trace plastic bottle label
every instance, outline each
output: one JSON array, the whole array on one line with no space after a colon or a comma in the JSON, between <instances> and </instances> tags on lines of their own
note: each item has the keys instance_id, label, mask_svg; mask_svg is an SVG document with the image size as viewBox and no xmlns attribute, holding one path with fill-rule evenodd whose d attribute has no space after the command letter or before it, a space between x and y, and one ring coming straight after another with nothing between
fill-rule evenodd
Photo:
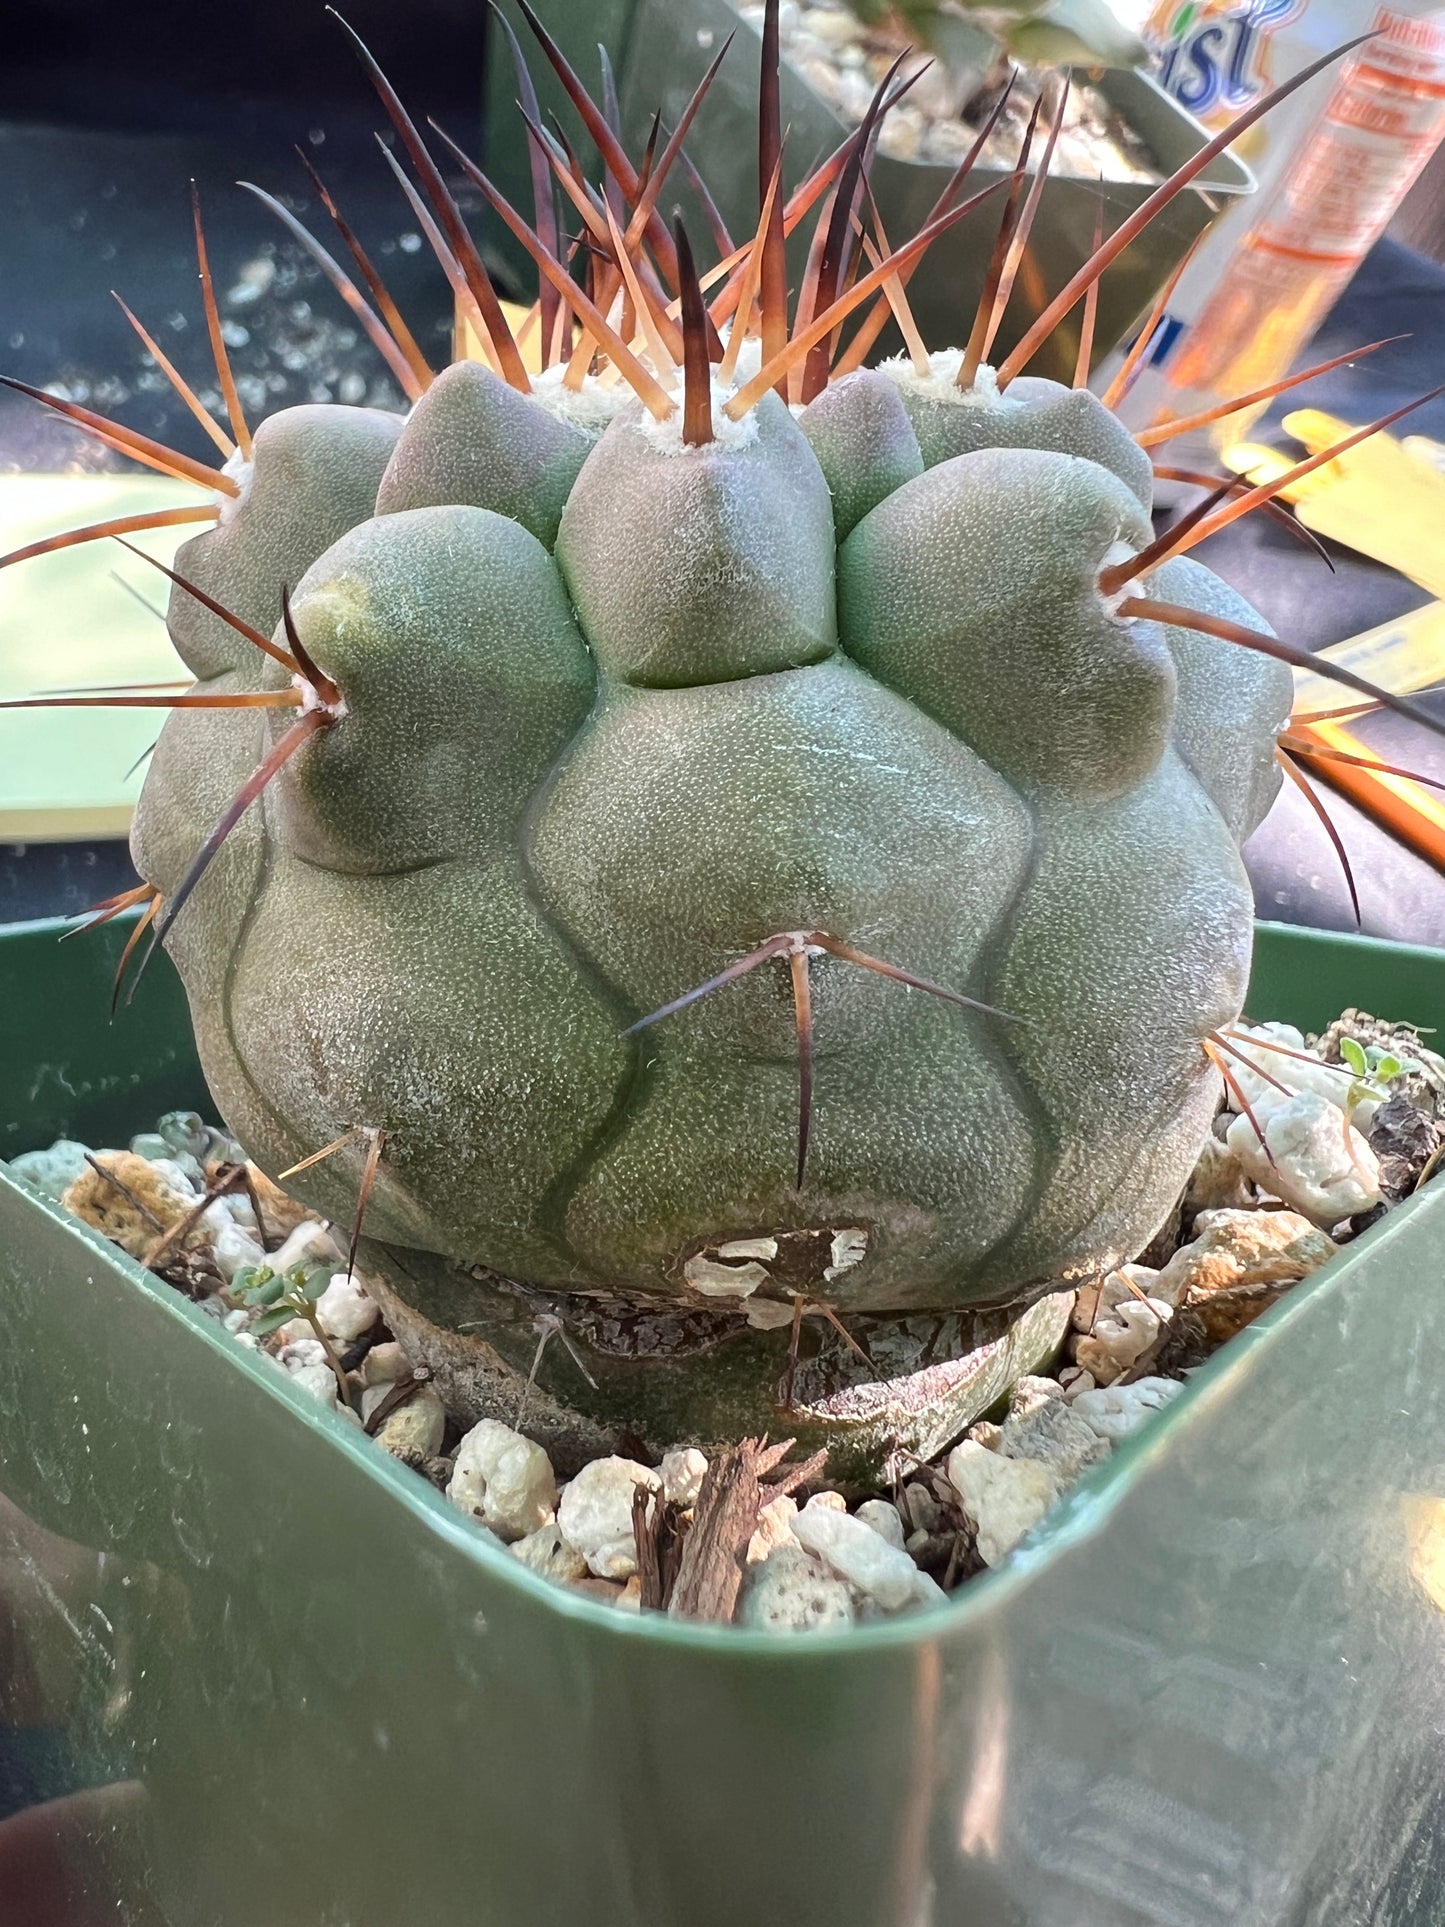
<instances>
[{"instance_id":1,"label":"plastic bottle label","mask_svg":"<svg viewBox=\"0 0 1445 1927\"><path fill-rule=\"evenodd\" d=\"M1122 411L1135 424L1188 413L1266 384L1283 373L1351 276L1445 132L1445 10L1400 1L1378 6L1369 27L1374 37L1355 51L1335 79L1322 74L1248 135L1245 155L1260 179L1259 195L1230 211L1211 233L1172 297L1167 322L1149 351L1148 367ZM1160 76L1169 92L1209 125L1220 126L1331 43L1359 31L1337 0L1182 0L1162 0L1145 31L1160 50ZM1197 440L1190 457L1205 461L1219 437L1237 437L1254 417L1246 411Z\"/></svg>"}]
</instances>

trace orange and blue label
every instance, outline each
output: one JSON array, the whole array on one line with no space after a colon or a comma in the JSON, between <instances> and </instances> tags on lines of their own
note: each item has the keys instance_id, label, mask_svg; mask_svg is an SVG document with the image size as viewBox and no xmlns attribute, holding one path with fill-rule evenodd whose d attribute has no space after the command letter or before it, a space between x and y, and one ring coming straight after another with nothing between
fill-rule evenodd
<instances>
[{"instance_id":1,"label":"orange and blue label","mask_svg":"<svg viewBox=\"0 0 1445 1927\"><path fill-rule=\"evenodd\" d=\"M1194 117L1209 120L1233 117L1271 86L1265 55L1271 35L1304 11L1307 0L1249 0L1243 5L1210 5L1208 0L1184 0L1182 5L1156 9L1147 33L1159 50L1158 78L1165 89Z\"/></svg>"}]
</instances>

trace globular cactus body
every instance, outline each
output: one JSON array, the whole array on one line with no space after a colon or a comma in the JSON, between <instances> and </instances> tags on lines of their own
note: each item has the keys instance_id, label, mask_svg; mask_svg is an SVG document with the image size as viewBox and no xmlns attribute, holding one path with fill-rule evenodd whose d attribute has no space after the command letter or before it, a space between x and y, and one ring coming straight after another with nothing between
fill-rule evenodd
<instances>
[{"instance_id":1,"label":"globular cactus body","mask_svg":"<svg viewBox=\"0 0 1445 1927\"><path fill-rule=\"evenodd\" d=\"M218 472L174 456L176 471L212 478L218 524L179 551L170 632L198 682L160 736L132 844L189 995L205 1071L227 1123L257 1160L343 1223L366 1204L364 1253L394 1330L463 1409L513 1418L520 1398L564 1466L630 1432L654 1446L769 1429L832 1445L836 1472L947 1443L1060 1340L1070 1286L1136 1254L1172 1206L1207 1130L1250 963L1251 897L1238 851L1274 796L1292 653L1185 550L1237 508L1153 537L1151 459L1078 375L1073 389L1020 374L1032 351L1148 216L1132 215L994 371L981 362L1028 238L1021 162L968 351L927 353L903 290L925 246L974 203L944 211L900 250L863 238L872 266L847 258L866 211L867 122L798 195L823 200L802 294L790 315L780 198L776 0L765 36L759 233L708 276L709 309L682 230L662 227L656 199L716 63L644 180L553 47L549 56L601 146L628 229L543 137L537 145L591 234L590 294L565 268L544 178L534 233L458 148L451 151L541 265L543 372L529 377L454 203L397 99L371 70L440 222L433 242L488 340L494 371L463 360L434 378L398 317L386 325L289 213L409 391L409 415L323 405L278 414ZM859 361L891 311L910 351L877 367L831 368L844 322L874 301L841 359ZM1219 135L1152 198L1157 212L1220 147Z\"/></svg>"},{"instance_id":2,"label":"globular cactus body","mask_svg":"<svg viewBox=\"0 0 1445 1927\"><path fill-rule=\"evenodd\" d=\"M1272 739L1290 704L1289 671L1210 639L1117 617L1099 593L1100 567L1150 540L1137 447L1088 393L1020 382L1023 395L957 402L948 381L861 370L796 415L771 393L725 438L694 448L629 400L599 437L465 363L441 376L390 448L369 518L326 470L327 427L277 419L276 443L317 437L317 473L291 485L337 504L292 599L307 651L345 693L346 719L302 750L208 873L172 941L194 998L207 1071L233 1130L276 1168L361 1124L385 1127L390 1145L367 1221L371 1232L545 1286L706 1303L686 1278L696 1254L801 1230L862 1233L862 1259L816 1287L840 1310L948 1309L1035 1295L1134 1253L1173 1201L1216 1099L1200 1039L1239 1011L1250 949L1250 899L1236 849L1273 795ZM137 819L137 861L164 896L174 890L226 787L255 763L254 718L172 718ZM794 1183L798 1041L786 967L771 963L632 1038L626 1027L780 932L826 932L1007 1014L967 1011L829 955L810 963L815 1061L809 1163ZM241 585L230 561L271 492L264 439L248 493L226 524L183 550L181 571L259 611L297 553L299 514ZM344 1218L354 1196L363 1145L298 1181L318 1204ZM1238 607L1207 571L1180 561L1178 597L1202 607ZM281 687L283 671L231 651L224 675ZM367 423L356 444L380 457L393 426Z\"/></svg>"}]
</instances>

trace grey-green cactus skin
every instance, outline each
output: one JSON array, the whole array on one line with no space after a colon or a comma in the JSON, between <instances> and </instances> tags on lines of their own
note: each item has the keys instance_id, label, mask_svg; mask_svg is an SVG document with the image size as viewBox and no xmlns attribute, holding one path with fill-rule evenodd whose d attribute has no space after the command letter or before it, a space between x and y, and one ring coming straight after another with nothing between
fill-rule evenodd
<instances>
[{"instance_id":1,"label":"grey-green cactus skin","mask_svg":"<svg viewBox=\"0 0 1445 1927\"><path fill-rule=\"evenodd\" d=\"M305 646L343 691L346 717L302 748L223 848L168 938L190 996L206 1072L229 1127L274 1171L361 1125L389 1132L366 1228L378 1240L546 1290L734 1314L788 1305L799 1280L728 1280L730 1241L861 1233L861 1258L805 1284L844 1313L898 1317L1034 1299L1136 1254L1172 1205L1208 1125L1217 1089L1200 1040L1239 1012L1251 953L1251 896L1237 851L1275 795L1273 744L1291 700L1286 668L1208 637L1123 618L1099 595L1099 569L1150 540L1148 459L1093 396L1028 379L966 400L892 367L851 375L798 414L770 395L734 438L687 449L628 401L600 434L464 364L441 376L407 421L344 408L294 411L262 427L248 490L221 527L186 544L180 568L267 628L286 581ZM172 716L136 818L135 857L145 877L168 895L229 798L294 713ZM798 1041L786 963L775 960L640 1033L627 1028L780 932L819 930L1008 1014L967 1011L828 955L812 961L815 1051L811 1149L797 1187ZM172 633L208 687L280 687L286 676L176 591ZM349 1222L365 1152L359 1140L295 1181L317 1208ZM1260 625L1205 568L1178 560L1155 577L1161 596Z\"/></svg>"}]
</instances>

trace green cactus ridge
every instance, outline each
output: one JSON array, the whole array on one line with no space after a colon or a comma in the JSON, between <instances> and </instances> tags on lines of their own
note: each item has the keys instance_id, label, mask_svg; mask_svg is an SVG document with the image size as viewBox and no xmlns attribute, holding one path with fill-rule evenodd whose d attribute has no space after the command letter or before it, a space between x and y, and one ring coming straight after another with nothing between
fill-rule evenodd
<instances>
[{"instance_id":1,"label":"green cactus ridge","mask_svg":"<svg viewBox=\"0 0 1445 1927\"><path fill-rule=\"evenodd\" d=\"M1287 668L1204 635L1120 616L1099 593L1099 569L1150 541L1148 458L1090 393L1020 378L1002 395L890 364L844 378L799 410L773 396L701 447L589 379L578 399L543 380L528 397L462 362L440 375L406 419L340 406L288 410L262 425L239 502L179 552L180 573L283 643L281 583L306 650L342 693L344 715L300 749L223 846L167 938L188 990L206 1072L227 1123L264 1167L278 1171L361 1125L389 1134L366 1220L371 1237L554 1293L588 1292L775 1323L798 1289L856 1315L943 1313L1036 1298L1135 1254L1170 1208L1207 1129L1218 1091L1200 1040L1238 1015L1250 957L1251 899L1237 850L1273 800L1273 742L1291 701ZM164 729L135 822L141 875L170 897L225 806L295 711L175 712ZM1006 1015L963 1007L816 947L806 962L812 1005L811 1143L798 1186L799 1040L790 959L781 952L655 1024L630 1028L775 937L816 932ZM171 631L203 690L285 689L288 676L176 589ZM1158 572L1151 594L1258 627L1260 619L1208 571L1183 559ZM349 1222L367 1146L361 1136L294 1182L316 1208ZM766 1247L814 1233L808 1279L774 1276Z\"/></svg>"}]
</instances>

